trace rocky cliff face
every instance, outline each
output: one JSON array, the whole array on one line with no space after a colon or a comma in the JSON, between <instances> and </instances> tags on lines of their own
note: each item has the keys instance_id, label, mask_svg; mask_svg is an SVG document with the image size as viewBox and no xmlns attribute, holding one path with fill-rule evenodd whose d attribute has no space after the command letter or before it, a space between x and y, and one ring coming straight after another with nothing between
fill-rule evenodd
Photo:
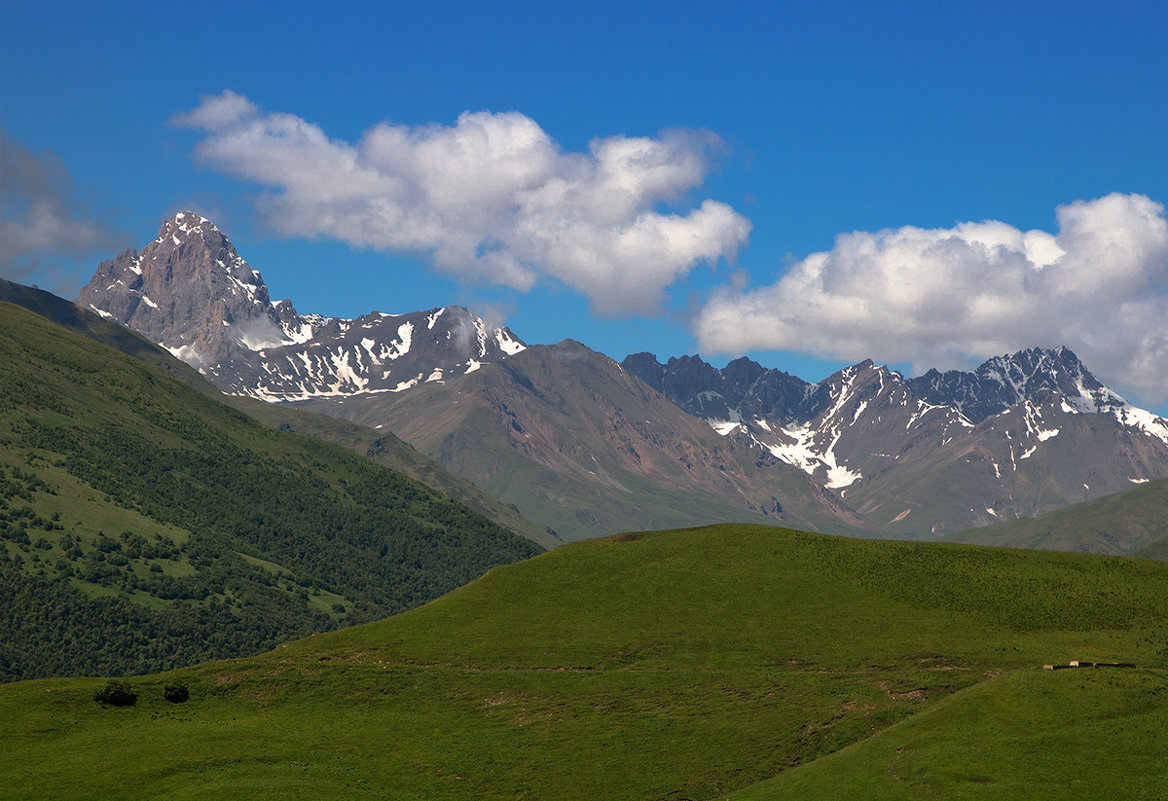
<instances>
[{"instance_id":1,"label":"rocky cliff face","mask_svg":"<svg viewBox=\"0 0 1168 801\"><path fill-rule=\"evenodd\" d=\"M733 412L750 417L766 417L794 422L809 416L812 410L811 399L814 385L781 371L767 369L745 357L733 361L720 371L696 356L671 357L663 366L650 352L629 355L622 363L622 367L668 397L688 412L703 419L730 420Z\"/></svg>"},{"instance_id":2,"label":"rocky cliff face","mask_svg":"<svg viewBox=\"0 0 1168 801\"><path fill-rule=\"evenodd\" d=\"M1067 347L1052 349L1034 348L990 359L971 372L949 371L942 373L932 370L907 382L914 394L925 401L954 408L972 422L977 423L1004 411L1014 404L1027 400L1035 400L1048 394L1061 396L1074 404L1079 411L1092 412L1124 405L1124 401L1099 382Z\"/></svg>"},{"instance_id":3,"label":"rocky cliff face","mask_svg":"<svg viewBox=\"0 0 1168 801\"><path fill-rule=\"evenodd\" d=\"M802 469L823 486L834 490L873 525L903 534L925 536L1037 514L1127 488L1136 483L1168 475L1168 421L1133 406L1096 379L1069 349L1030 349L991 359L973 371L930 372L913 380L866 360L813 385L741 358L719 371L695 356L660 363L648 353L631 356L621 366L662 391L681 408L707 421L716 431Z\"/></svg>"},{"instance_id":4,"label":"rocky cliff face","mask_svg":"<svg viewBox=\"0 0 1168 801\"><path fill-rule=\"evenodd\" d=\"M241 258L232 244L209 219L182 211L162 224L158 237L139 251L127 250L102 263L78 297L78 303L135 330L196 367L223 391L270 400L293 400L374 390L398 390L454 373L467 372L522 350L524 345L505 328L491 328L463 307L446 307L399 315L374 312L353 320L298 313L288 299L272 304L264 279Z\"/></svg>"},{"instance_id":5,"label":"rocky cliff face","mask_svg":"<svg viewBox=\"0 0 1168 801\"><path fill-rule=\"evenodd\" d=\"M240 257L231 243L210 220L185 211L164 222L156 239L139 251L127 250L101 263L91 281L81 291L78 302L118 321L174 351L182 351L183 359L201 366L213 365L231 357L242 347L303 342L313 337L312 325L295 313L288 302L280 310L271 304L263 278Z\"/></svg>"}]
</instances>

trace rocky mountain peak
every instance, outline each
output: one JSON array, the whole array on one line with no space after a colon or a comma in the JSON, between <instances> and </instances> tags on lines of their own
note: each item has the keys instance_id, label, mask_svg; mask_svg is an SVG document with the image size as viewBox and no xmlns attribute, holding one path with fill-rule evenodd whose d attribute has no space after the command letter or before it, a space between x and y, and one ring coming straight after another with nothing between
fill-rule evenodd
<instances>
[{"instance_id":1,"label":"rocky mountain peak","mask_svg":"<svg viewBox=\"0 0 1168 801\"><path fill-rule=\"evenodd\" d=\"M805 418L810 419L825 415L837 414L844 408L872 400L902 386L903 380L899 374L882 365L876 365L870 358L840 370L815 385L807 387L808 399L801 409Z\"/></svg>"},{"instance_id":2,"label":"rocky mountain peak","mask_svg":"<svg viewBox=\"0 0 1168 801\"><path fill-rule=\"evenodd\" d=\"M1123 403L1120 397L1109 390L1089 371L1069 348L1060 346L1056 348L1032 348L991 358L971 372L953 370L942 373L934 369L907 382L913 393L931 404L953 406L975 424L1026 400L1039 400L1056 392L1078 411L1095 412Z\"/></svg>"},{"instance_id":3,"label":"rocky mountain peak","mask_svg":"<svg viewBox=\"0 0 1168 801\"><path fill-rule=\"evenodd\" d=\"M232 243L211 220L185 210L163 221L156 238L139 251L127 250L102 263L79 295L78 304L134 329L196 367L223 391L271 400L295 400L322 395L342 395L374 389L398 391L456 373L469 372L523 350L524 344L505 328L490 326L463 306L452 306L398 315L373 312L353 320L298 313L288 299L272 304L263 276L240 257Z\"/></svg>"},{"instance_id":4,"label":"rocky mountain peak","mask_svg":"<svg viewBox=\"0 0 1168 801\"><path fill-rule=\"evenodd\" d=\"M720 370L704 361L699 355L672 357L662 365L652 353L639 353L628 356L621 364L622 368L664 394L687 412L708 420L732 421L741 416L766 417L788 420L801 415L812 385L782 371L767 369L746 357L735 359Z\"/></svg>"},{"instance_id":5,"label":"rocky mountain peak","mask_svg":"<svg viewBox=\"0 0 1168 801\"><path fill-rule=\"evenodd\" d=\"M77 303L125 324L200 368L230 359L236 351L307 340L311 335L311 329L288 303L278 312L271 304L267 287L260 274L239 256L234 246L209 219L185 210L163 221L157 237L138 252L127 250L99 265L92 280L82 289Z\"/></svg>"}]
</instances>

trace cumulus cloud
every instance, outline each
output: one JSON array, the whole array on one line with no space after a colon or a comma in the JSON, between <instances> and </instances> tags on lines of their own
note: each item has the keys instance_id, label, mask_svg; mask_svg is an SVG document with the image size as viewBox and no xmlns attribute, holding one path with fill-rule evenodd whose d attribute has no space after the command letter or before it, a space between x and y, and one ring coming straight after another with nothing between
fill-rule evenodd
<instances>
[{"instance_id":1,"label":"cumulus cloud","mask_svg":"<svg viewBox=\"0 0 1168 801\"><path fill-rule=\"evenodd\" d=\"M202 129L195 156L205 166L268 188L259 205L269 225L287 235L333 238L358 247L428 255L439 269L459 277L526 290L543 277L554 278L586 295L599 313L618 314L653 310L665 289L699 264L734 258L749 236L750 222L725 203L707 199L685 211L667 211L666 204L684 204L687 194L701 185L722 142L706 131L664 130L656 138L615 136L592 140L587 152L565 152L536 122L520 113L465 112L451 125L404 126L382 122L367 130L356 144L330 138L319 126L291 114L264 112L240 94L225 92L172 119L173 124Z\"/></svg>"},{"instance_id":2,"label":"cumulus cloud","mask_svg":"<svg viewBox=\"0 0 1168 801\"><path fill-rule=\"evenodd\" d=\"M94 267L81 261L99 255L106 256L128 241L126 235L106 221L106 213L80 197L76 186L59 158L50 152L37 153L0 129L0 274L19 282L38 281L57 291L70 295L81 275Z\"/></svg>"},{"instance_id":3,"label":"cumulus cloud","mask_svg":"<svg viewBox=\"0 0 1168 801\"><path fill-rule=\"evenodd\" d=\"M730 354L755 349L793 350L822 357L853 360L870 357L884 361L912 363L914 369L965 367L990 356L1032 346L1067 344L1097 373L1156 405L1168 398L1168 226L1163 205L1139 194L1113 194L1093 200L1074 202L1057 208L1058 233L1023 231L999 221L961 223L949 229L900 228L838 235L831 251L813 253L792 266L775 285L759 288L729 287L712 297L695 319L694 330L703 350Z\"/></svg>"},{"instance_id":4,"label":"cumulus cloud","mask_svg":"<svg viewBox=\"0 0 1168 801\"><path fill-rule=\"evenodd\" d=\"M240 122L254 118L259 112L258 107L244 96L226 89L221 95L204 97L200 106L190 112L176 114L171 117L171 124L177 127L187 127L202 128L212 131L218 131Z\"/></svg>"}]
</instances>

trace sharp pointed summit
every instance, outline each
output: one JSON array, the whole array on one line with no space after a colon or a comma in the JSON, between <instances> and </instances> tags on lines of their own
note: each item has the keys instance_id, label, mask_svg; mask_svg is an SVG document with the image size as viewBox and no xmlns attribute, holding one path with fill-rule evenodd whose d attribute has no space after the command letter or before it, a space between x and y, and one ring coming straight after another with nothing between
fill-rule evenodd
<instances>
[{"instance_id":1,"label":"sharp pointed summit","mask_svg":"<svg viewBox=\"0 0 1168 801\"><path fill-rule=\"evenodd\" d=\"M192 212L180 212L163 222L157 237L140 251L127 250L100 264L91 281L80 291L79 304L126 325L203 370L233 358L240 348L250 350L307 342L323 321L318 318L316 326L296 313L287 300L274 307L262 276L239 256L234 246L210 220Z\"/></svg>"},{"instance_id":2,"label":"sharp pointed summit","mask_svg":"<svg viewBox=\"0 0 1168 801\"><path fill-rule=\"evenodd\" d=\"M977 423L1027 399L1035 400L1048 393L1059 393L1081 411L1095 412L1122 400L1102 384L1081 362L1069 348L1061 346L1051 349L1033 348L991 358L971 372L953 370L943 373L933 370L908 382L916 396L931 403L948 405L957 409L972 422Z\"/></svg>"},{"instance_id":3,"label":"sharp pointed summit","mask_svg":"<svg viewBox=\"0 0 1168 801\"><path fill-rule=\"evenodd\" d=\"M132 328L198 368L223 391L270 400L293 400L374 390L398 390L479 367L522 350L525 345L505 328L492 328L465 308L454 306L396 315L373 312L353 320L298 313L289 299L272 304L264 279L238 254L234 246L208 218L181 211L163 223L156 238L139 251L127 250L100 264L92 280L82 289L77 303Z\"/></svg>"}]
</instances>

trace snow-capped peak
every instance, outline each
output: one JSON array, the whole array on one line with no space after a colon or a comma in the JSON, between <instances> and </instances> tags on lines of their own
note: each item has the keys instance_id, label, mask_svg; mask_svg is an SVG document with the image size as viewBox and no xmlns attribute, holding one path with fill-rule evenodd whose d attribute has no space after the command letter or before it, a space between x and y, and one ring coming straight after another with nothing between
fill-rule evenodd
<instances>
[{"instance_id":1,"label":"snow-capped peak","mask_svg":"<svg viewBox=\"0 0 1168 801\"><path fill-rule=\"evenodd\" d=\"M288 300L272 303L263 277L238 254L234 246L208 218L183 210L163 221L157 237L139 252L127 251L101 264L78 301L133 328L200 369L211 381L226 391L275 401L372 391L398 391L437 376L461 375L520 352L525 346L505 328L491 326L464 308L453 306L397 315L374 312L356 319L299 314Z\"/></svg>"}]
</instances>

